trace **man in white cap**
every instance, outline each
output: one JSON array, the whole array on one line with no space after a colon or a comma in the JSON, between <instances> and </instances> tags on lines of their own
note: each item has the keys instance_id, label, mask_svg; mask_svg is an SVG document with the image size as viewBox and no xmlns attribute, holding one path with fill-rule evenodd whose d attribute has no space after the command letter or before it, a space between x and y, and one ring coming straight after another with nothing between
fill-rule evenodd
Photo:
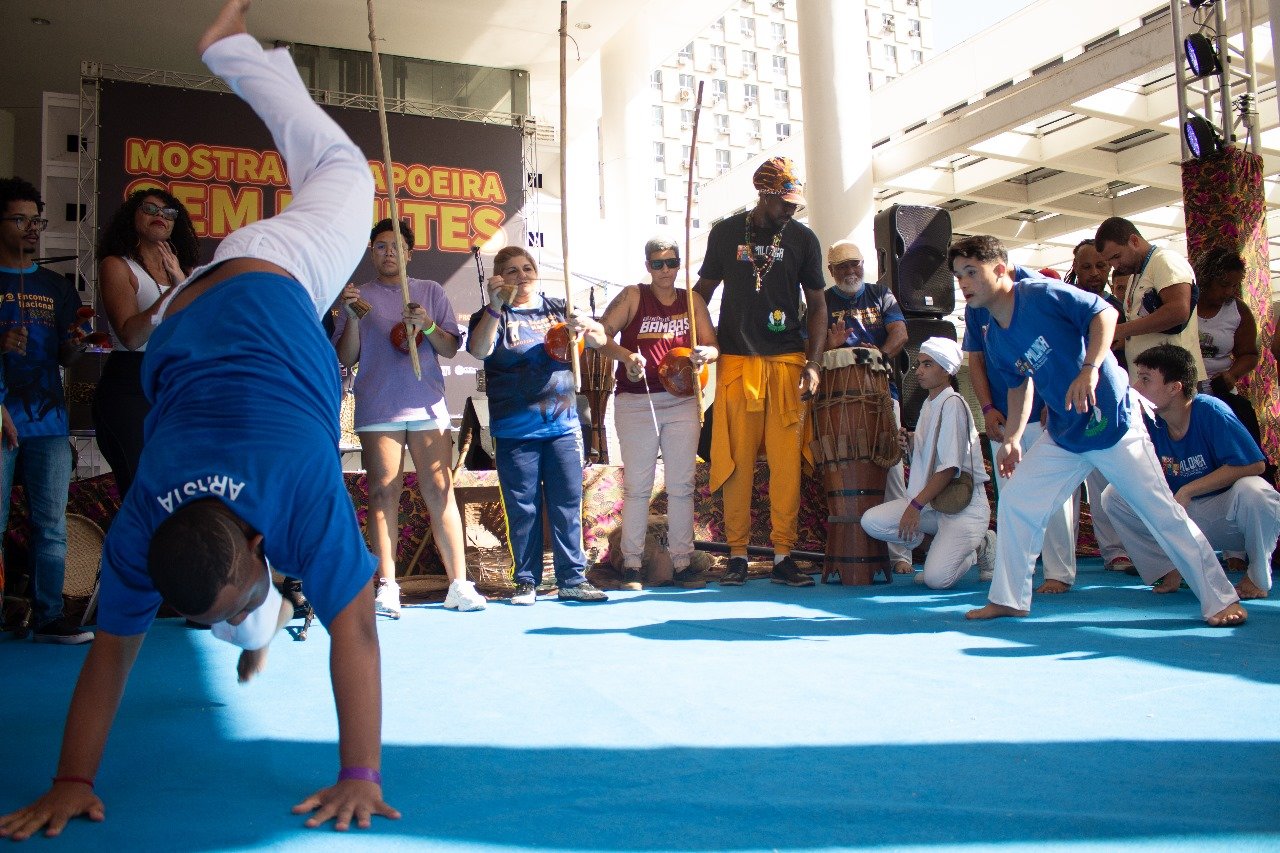
<instances>
[{"instance_id":1,"label":"man in white cap","mask_svg":"<svg viewBox=\"0 0 1280 853\"><path fill-rule=\"evenodd\" d=\"M813 586L813 579L799 570L790 556L797 537L801 460L810 453L802 431L803 402L817 390L827 330L821 245L813 231L792 219L803 199L801 185L790 158L772 157L760 165L752 179L760 198L752 210L726 218L711 229L696 289L707 303L724 281L717 333L721 348L713 413L710 489L721 490L730 561L721 585L742 585L748 577L747 552L751 530L751 503L756 459L762 446L769 466L771 541L776 555L771 581L792 586ZM801 290L808 313L801 305Z\"/></svg>"},{"instance_id":2,"label":"man in white cap","mask_svg":"<svg viewBox=\"0 0 1280 853\"><path fill-rule=\"evenodd\" d=\"M988 370L1000 371L1007 384L1009 417L996 461L1000 476L1010 478L998 507L999 545L988 605L966 613L968 619L1029 616L1035 556L1041 547L1048 518L1079 485L1091 468L1098 468L1149 529L1161 531L1163 549L1201 602L1202 614L1209 626L1228 627L1242 624L1248 617L1206 538L1172 496L1137 412L1138 402L1110 349L1117 313L1098 296L1046 279L1013 282L1006 249L994 236L974 236L959 241L950 247L947 259L969 304L989 310L991 317L986 336ZM1046 431L1024 456L1020 445L1035 390L1039 392L1049 412Z\"/></svg>"},{"instance_id":3,"label":"man in white cap","mask_svg":"<svg viewBox=\"0 0 1280 853\"><path fill-rule=\"evenodd\" d=\"M865 282L865 259L859 247L850 240L840 240L830 246L827 255L827 268L835 284L826 291L828 326L826 349L831 350L847 347L865 347L878 349L888 359L894 359L903 349L908 339L904 314L889 287ZM906 498L903 463L901 461L889 470L885 490L886 502ZM910 575L913 571L911 553L907 546L897 543L888 543L894 573ZM891 381L890 392L894 402L895 424L901 425L899 388Z\"/></svg>"},{"instance_id":4,"label":"man in white cap","mask_svg":"<svg viewBox=\"0 0 1280 853\"><path fill-rule=\"evenodd\" d=\"M962 354L959 343L935 336L922 343L915 368L918 385L927 392L914 435L900 431L900 444L911 456L911 478L906 490L911 497L887 502L864 513L861 524L869 536L892 544L914 549L922 543L925 533L935 536L917 581L937 590L952 587L977 561L981 572L989 568L995 554L995 535L989 530L990 509L983 483L987 481L977 431L967 402L955 388L955 376L961 366ZM970 491L967 502L958 507L934 507L933 502L958 480L960 489L967 478Z\"/></svg>"}]
</instances>

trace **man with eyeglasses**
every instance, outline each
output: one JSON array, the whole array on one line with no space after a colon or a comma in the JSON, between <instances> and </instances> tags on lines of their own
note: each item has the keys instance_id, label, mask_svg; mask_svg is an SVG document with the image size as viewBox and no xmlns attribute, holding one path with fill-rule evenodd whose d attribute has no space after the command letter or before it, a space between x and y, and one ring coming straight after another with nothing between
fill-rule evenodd
<instances>
[{"instance_id":1,"label":"man with eyeglasses","mask_svg":"<svg viewBox=\"0 0 1280 853\"><path fill-rule=\"evenodd\" d=\"M730 560L721 585L741 585L747 580L752 498L756 458L762 445L768 462L771 511L771 541L776 555L771 581L792 586L813 586L814 580L797 568L790 554L796 540L802 460L810 455L802 430L803 403L817 391L827 330L821 245L813 231L792 219L803 201L802 187L791 159L773 156L760 165L752 178L759 200L752 210L726 218L711 229L696 291L708 302L723 280L725 287L716 331L721 347L713 412L710 490L721 490Z\"/></svg>"},{"instance_id":2,"label":"man with eyeglasses","mask_svg":"<svg viewBox=\"0 0 1280 853\"><path fill-rule=\"evenodd\" d=\"M32 533L33 637L38 643L79 644L91 641L94 634L63 619L63 590L66 554L66 502L72 470L72 453L68 438L68 415L59 368L73 362L83 350L83 332L78 328L77 313L82 304L76 288L62 276L38 266L33 260L48 220L42 217L43 203L36 187L17 177L0 181L0 348L3 352L3 415L3 438L0 443L0 532L7 527L10 493L17 463L21 460Z\"/></svg>"},{"instance_id":3,"label":"man with eyeglasses","mask_svg":"<svg viewBox=\"0 0 1280 853\"><path fill-rule=\"evenodd\" d=\"M901 353L908 340L905 317L889 287L865 282L865 257L856 244L848 240L840 240L829 247L827 254L827 268L834 282L825 292L828 320L826 350L848 347L866 347L878 349L888 359L894 359ZM907 498L904 465L901 460L889 470L885 492L885 502ZM909 574L913 572L911 550L904 545L895 542L887 544L895 574ZM901 425L899 388L891 381L890 392L894 402L895 424Z\"/></svg>"}]
</instances>

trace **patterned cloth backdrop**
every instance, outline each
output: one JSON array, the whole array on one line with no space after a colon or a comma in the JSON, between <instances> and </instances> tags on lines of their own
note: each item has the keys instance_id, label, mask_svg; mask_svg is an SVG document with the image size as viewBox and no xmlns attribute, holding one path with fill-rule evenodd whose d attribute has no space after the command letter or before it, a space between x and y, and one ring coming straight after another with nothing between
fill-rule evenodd
<instances>
[{"instance_id":1,"label":"patterned cloth backdrop","mask_svg":"<svg viewBox=\"0 0 1280 853\"><path fill-rule=\"evenodd\" d=\"M1254 374L1237 385L1258 411L1264 449L1273 462L1280 458L1280 407L1277 400L1277 366L1269 347L1276 330L1276 318L1271 311L1271 287L1262 158L1238 148L1228 147L1218 155L1202 161L1187 161L1182 167L1184 210L1189 254L1193 264L1212 248L1219 246L1235 248L1241 253L1246 265L1243 297L1259 321L1261 360Z\"/></svg>"}]
</instances>

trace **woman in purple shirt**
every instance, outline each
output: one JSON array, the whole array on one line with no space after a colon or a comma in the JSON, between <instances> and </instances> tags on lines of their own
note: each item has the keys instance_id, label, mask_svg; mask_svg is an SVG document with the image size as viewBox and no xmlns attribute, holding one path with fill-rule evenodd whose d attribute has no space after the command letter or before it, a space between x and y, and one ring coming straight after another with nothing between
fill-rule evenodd
<instances>
[{"instance_id":1,"label":"woman in purple shirt","mask_svg":"<svg viewBox=\"0 0 1280 853\"><path fill-rule=\"evenodd\" d=\"M415 238L407 223L400 222L400 249L397 255L392 220L384 219L375 225L370 236L370 255L378 276L359 288L350 283L343 291L334 333L340 363L346 368L360 362L355 381L355 428L360 437L369 494L367 532L370 548L377 558L380 581L376 599L377 611L393 618L400 617L399 588L394 575L398 508L403 485L403 450L407 446L418 475L420 493L430 512L432 533L451 583L444 607L463 611L484 609L486 600L466 578L463 531L452 483L452 433L439 357L452 358L459 349L461 335L453 309L440 283L409 278L412 302L405 308L399 280L401 257L406 264ZM391 332L409 318L421 329L418 351L422 374L420 382L414 377L407 348L402 350L392 342ZM353 307L358 298L372 307L362 318Z\"/></svg>"}]
</instances>

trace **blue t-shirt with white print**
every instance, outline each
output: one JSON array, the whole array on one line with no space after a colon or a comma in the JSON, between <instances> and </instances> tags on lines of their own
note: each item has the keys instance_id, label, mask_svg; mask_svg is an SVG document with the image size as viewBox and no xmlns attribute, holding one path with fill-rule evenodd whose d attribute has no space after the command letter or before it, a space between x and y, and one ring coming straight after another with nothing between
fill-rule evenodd
<instances>
[{"instance_id":1,"label":"blue t-shirt with white print","mask_svg":"<svg viewBox=\"0 0 1280 853\"><path fill-rule=\"evenodd\" d=\"M580 428L571 365L552 358L544 346L548 330L555 324L565 320L566 304L564 300L543 296L538 303L525 307L503 306L494 351L484 360L492 435L498 438L541 439L562 436ZM471 316L468 334L472 334L486 311L482 308Z\"/></svg>"},{"instance_id":2,"label":"blue t-shirt with white print","mask_svg":"<svg viewBox=\"0 0 1280 853\"><path fill-rule=\"evenodd\" d=\"M53 436L66 436L68 432L68 415L60 370L59 351L62 343L70 339L72 325L77 322L77 313L82 304L78 291L65 277L34 264L22 269L0 267L0 335L19 327L28 329L28 342L25 354L5 353L0 358L0 380L3 390L3 402L13 421L20 439Z\"/></svg>"},{"instance_id":3,"label":"blue t-shirt with white print","mask_svg":"<svg viewBox=\"0 0 1280 853\"><path fill-rule=\"evenodd\" d=\"M1097 314L1111 309L1099 296L1047 279L1029 278L1013 284L1014 310L1007 330L993 320L986 325L987 373L998 372L1008 387L1018 387L1029 377L1049 411L1047 428L1056 444L1074 453L1113 447L1128 429L1133 416L1128 398L1129 381L1109 350L1103 357L1096 388L1097 403L1086 413L1066 409L1066 392L1082 369L1090 323Z\"/></svg>"},{"instance_id":4,"label":"blue t-shirt with white print","mask_svg":"<svg viewBox=\"0 0 1280 853\"><path fill-rule=\"evenodd\" d=\"M1164 420L1157 415L1153 418L1144 413L1144 420L1168 485L1175 494L1182 486L1201 478L1226 465L1245 466L1265 461L1262 452L1239 420L1226 404L1212 396L1197 395L1192 399L1190 419L1186 435L1177 441L1173 439ZM1225 488L1198 497L1208 497L1224 492Z\"/></svg>"},{"instance_id":5,"label":"blue t-shirt with white print","mask_svg":"<svg viewBox=\"0 0 1280 853\"><path fill-rule=\"evenodd\" d=\"M153 406L145 421L145 443L137 475L105 539L101 571L99 627L112 634L128 636L145 632L161 603L147 570L147 553L154 530L181 505L207 497L220 500L263 537L263 552L274 570L299 579L320 620L327 625L369 583L376 565L364 542L342 475L338 448L340 387L337 362L307 291L294 280L272 273L242 273L219 283L159 325L149 340L142 368L143 389Z\"/></svg>"}]
</instances>

